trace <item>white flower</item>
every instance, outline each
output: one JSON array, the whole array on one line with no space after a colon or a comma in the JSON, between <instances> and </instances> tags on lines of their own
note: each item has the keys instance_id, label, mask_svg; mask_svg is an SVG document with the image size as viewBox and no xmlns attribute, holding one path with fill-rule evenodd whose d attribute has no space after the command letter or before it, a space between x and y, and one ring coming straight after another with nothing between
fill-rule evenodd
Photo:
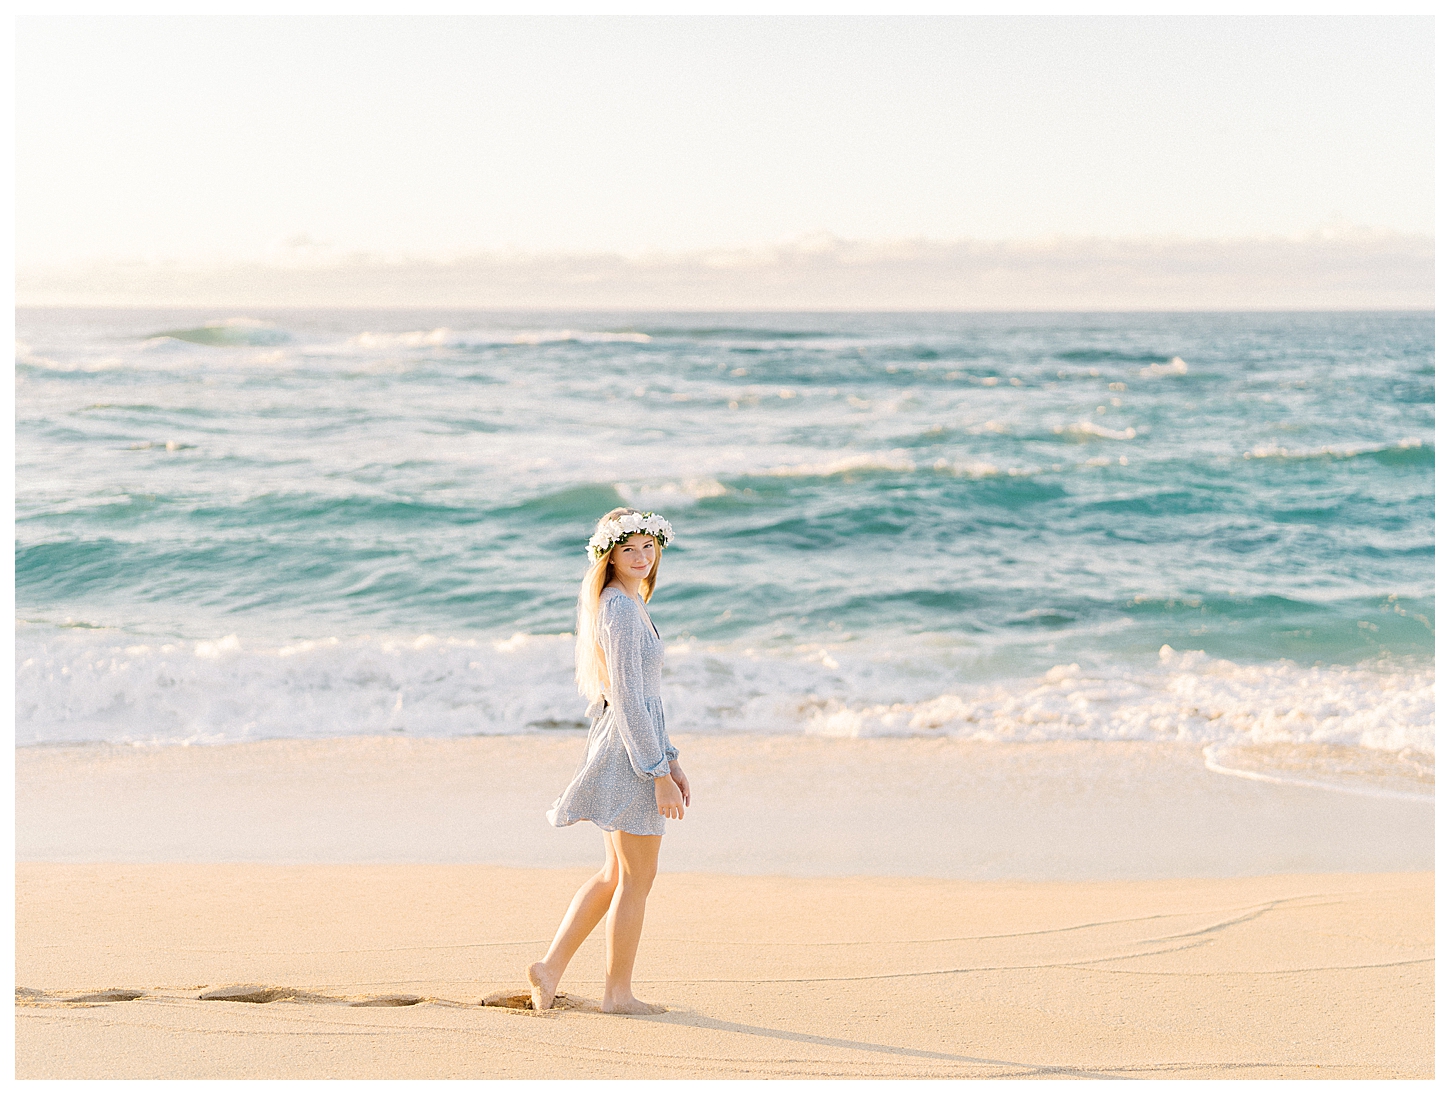
<instances>
[{"instance_id":1,"label":"white flower","mask_svg":"<svg viewBox=\"0 0 1450 1095\"><path fill-rule=\"evenodd\" d=\"M623 542L636 533L643 532L655 537L663 548L674 538L671 524L658 514L651 512L625 514L620 518L614 518L604 522L589 540L586 552L592 559L601 557L618 544Z\"/></svg>"}]
</instances>

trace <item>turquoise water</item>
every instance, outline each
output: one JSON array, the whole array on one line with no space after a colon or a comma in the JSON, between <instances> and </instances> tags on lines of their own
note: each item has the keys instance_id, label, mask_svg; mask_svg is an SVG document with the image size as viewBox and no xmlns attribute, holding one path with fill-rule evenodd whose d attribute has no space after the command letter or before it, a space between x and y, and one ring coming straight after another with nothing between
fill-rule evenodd
<instances>
[{"instance_id":1,"label":"turquoise water","mask_svg":"<svg viewBox=\"0 0 1450 1095\"><path fill-rule=\"evenodd\" d=\"M675 523L653 612L671 646L665 698L673 726L716 732L938 733L1018 739L1067 736L1326 741L1432 751L1434 322L1431 314L1013 315L506 314L454 312L282 311L222 322L202 313L32 311L17 317L17 611L19 740L219 740L340 733L486 733L577 726L565 638L593 519L619 503L659 510Z\"/></svg>"}]
</instances>

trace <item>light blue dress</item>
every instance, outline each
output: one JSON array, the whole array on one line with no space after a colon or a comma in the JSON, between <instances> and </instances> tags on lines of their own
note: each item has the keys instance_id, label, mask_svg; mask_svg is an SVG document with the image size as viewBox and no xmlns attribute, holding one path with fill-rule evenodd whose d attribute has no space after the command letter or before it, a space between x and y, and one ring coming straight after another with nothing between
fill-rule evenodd
<instances>
[{"instance_id":1,"label":"light blue dress","mask_svg":"<svg viewBox=\"0 0 1450 1095\"><path fill-rule=\"evenodd\" d=\"M621 589L607 586L601 593L597 636L604 651L610 686L605 693L606 704L594 704L587 713L592 716L585 756L573 779L545 815L552 825L563 827L585 819L608 831L620 830L638 835L663 835L666 820L659 815L654 792L654 778L669 775L669 762L679 756L667 736L660 694L663 643L637 603Z\"/></svg>"}]
</instances>

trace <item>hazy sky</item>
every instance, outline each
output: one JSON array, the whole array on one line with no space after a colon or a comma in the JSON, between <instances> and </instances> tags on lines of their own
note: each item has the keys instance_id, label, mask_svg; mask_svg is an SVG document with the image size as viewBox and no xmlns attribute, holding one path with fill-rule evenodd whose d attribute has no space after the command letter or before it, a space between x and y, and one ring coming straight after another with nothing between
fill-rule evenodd
<instances>
[{"instance_id":1,"label":"hazy sky","mask_svg":"<svg viewBox=\"0 0 1450 1095\"><path fill-rule=\"evenodd\" d=\"M1433 32L1430 18L898 18L101 17L20 19L17 34L17 259L22 268L111 259L249 260L353 252L439 258L483 250L677 252L785 241L818 231L858 240L1170 235L1203 238L1305 234L1329 224L1368 225L1421 236L1433 233Z\"/></svg>"}]
</instances>

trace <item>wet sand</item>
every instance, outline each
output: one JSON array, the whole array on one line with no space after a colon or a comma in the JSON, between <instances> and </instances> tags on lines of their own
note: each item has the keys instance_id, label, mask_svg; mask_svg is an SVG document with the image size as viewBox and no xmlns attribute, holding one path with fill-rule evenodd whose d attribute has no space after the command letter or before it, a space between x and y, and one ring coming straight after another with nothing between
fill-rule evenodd
<instances>
[{"instance_id":1,"label":"wet sand","mask_svg":"<svg viewBox=\"0 0 1450 1095\"><path fill-rule=\"evenodd\" d=\"M1057 742L1013 745L933 739L836 739L675 734L693 789L694 804L684 822L670 823L662 854L663 870L738 874L911 876L980 879L1087 880L1433 869L1433 804L1263 783L1209 771L1197 746L1135 742ZM586 866L600 858L601 837L589 823L556 830L542 816L582 758L582 733L453 739L357 738L197 747L29 747L16 751L17 858L53 862L481 863L525 867Z\"/></svg>"}]
</instances>

